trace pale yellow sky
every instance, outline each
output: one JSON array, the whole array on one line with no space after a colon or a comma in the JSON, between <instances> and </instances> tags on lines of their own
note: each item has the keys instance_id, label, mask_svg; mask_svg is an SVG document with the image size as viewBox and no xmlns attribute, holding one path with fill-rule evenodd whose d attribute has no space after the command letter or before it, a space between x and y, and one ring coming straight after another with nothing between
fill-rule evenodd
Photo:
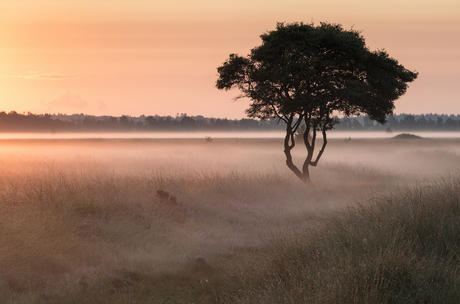
<instances>
[{"instance_id":1,"label":"pale yellow sky","mask_svg":"<svg viewBox=\"0 0 460 304\"><path fill-rule=\"evenodd\" d=\"M405 67L420 72L419 78L411 84L406 95L396 102L396 113L437 113L460 114L460 0L417 1L338 1L307 1L295 0L273 1L252 0L220 1L201 0L193 1L178 0L162 1L123 0L109 1L72 0L64 1L24 0L20 1L2 0L0 4L0 110L39 113L82 113L100 115L174 115L180 113L218 117L242 118L249 101L231 101L239 93L235 91L226 92L218 91L214 86L217 75L216 68L224 62L230 53L247 54L250 49L260 44L259 35L275 28L277 21L329 22L340 23L346 28L361 30L370 49L384 48Z\"/></svg>"}]
</instances>

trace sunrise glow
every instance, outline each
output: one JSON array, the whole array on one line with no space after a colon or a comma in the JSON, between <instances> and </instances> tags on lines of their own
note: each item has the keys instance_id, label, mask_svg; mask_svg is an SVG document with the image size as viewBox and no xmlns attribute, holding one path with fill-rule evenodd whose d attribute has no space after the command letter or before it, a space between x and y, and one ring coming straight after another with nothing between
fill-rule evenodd
<instances>
[{"instance_id":1,"label":"sunrise glow","mask_svg":"<svg viewBox=\"0 0 460 304\"><path fill-rule=\"evenodd\" d=\"M242 118L248 101L231 102L238 92L222 92L215 89L216 69L232 53L247 54L249 50L260 43L259 35L275 28L277 22L326 22L340 23L346 28L361 30L370 49L386 49L390 55L406 67L419 72L419 78L409 86L408 93L396 102L396 113L437 113L460 114L460 2L452 0L426 1L390 1L382 2L355 0L349 1L240 1L225 2L204 0L194 1L176 0L167 2L134 0L102 1L52 1L30 0L21 1L5 0L0 3L0 110L39 113L82 113L98 115L173 115L180 113L217 117Z\"/></svg>"}]
</instances>

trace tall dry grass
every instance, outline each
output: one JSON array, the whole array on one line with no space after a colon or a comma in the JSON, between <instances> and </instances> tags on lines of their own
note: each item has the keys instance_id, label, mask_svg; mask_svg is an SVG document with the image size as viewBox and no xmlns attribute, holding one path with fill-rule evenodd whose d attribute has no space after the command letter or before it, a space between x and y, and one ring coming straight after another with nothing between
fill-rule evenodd
<instances>
[{"instance_id":1,"label":"tall dry grass","mask_svg":"<svg viewBox=\"0 0 460 304\"><path fill-rule=\"evenodd\" d=\"M398 263L395 267L413 267L414 252L409 242L406 248L392 241L390 230L401 236L403 227L424 223L421 217L402 226L405 201L411 192L399 192L374 201L369 208L367 201L377 193L388 193L400 185L411 184L412 178L393 168L385 169L378 163L371 164L359 161L326 161L314 175L316 189L307 189L286 170L278 141L215 141L211 143L188 141L92 141L37 141L3 142L0 151L0 303L230 303L240 301L251 303L297 303L304 300L331 303L341 298L356 302L378 299L381 290L390 290L399 277L391 274L381 277L387 262ZM447 179L438 185L431 184L418 188L420 198L433 189L443 189L447 180L456 186L455 179ZM435 263L445 255L444 251L438 260L426 258L419 278ZM390 293L399 297L406 296L407 286ZM343 150L343 143L331 147L333 153ZM432 205L426 197L425 203L412 209ZM442 202L447 201L456 195L452 191ZM368 298L363 298L363 289L368 288ZM441 217L445 207L435 210ZM331 212L348 206L348 211ZM408 232L408 239L420 237ZM353 207L356 201L363 201L361 206ZM448 230L454 231L453 220ZM393 217L401 222L390 222Z\"/></svg>"},{"instance_id":2,"label":"tall dry grass","mask_svg":"<svg viewBox=\"0 0 460 304\"><path fill-rule=\"evenodd\" d=\"M400 190L374 198L371 202L333 212L319 219L315 228L307 227L290 236L284 234L276 235L270 244L270 251L261 253L263 261L226 281L223 288L217 291L217 302L224 303L458 303L460 296L460 263L459 259L460 233L460 174L441 177L435 182L424 182L414 187Z\"/></svg>"}]
</instances>

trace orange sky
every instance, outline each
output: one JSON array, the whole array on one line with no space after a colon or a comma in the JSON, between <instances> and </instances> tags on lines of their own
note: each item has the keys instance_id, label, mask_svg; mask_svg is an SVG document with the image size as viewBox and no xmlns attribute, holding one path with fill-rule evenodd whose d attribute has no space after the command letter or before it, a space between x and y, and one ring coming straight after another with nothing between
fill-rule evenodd
<instances>
[{"instance_id":1,"label":"orange sky","mask_svg":"<svg viewBox=\"0 0 460 304\"><path fill-rule=\"evenodd\" d=\"M137 0L20 0L0 0L0 110L39 113L81 113L99 115L175 115L181 113L218 117L242 118L249 101L232 101L238 91L222 92L214 87L217 75L216 68L224 62L230 53L247 54L251 48L260 44L259 35L275 28L277 21L333 22L362 31L370 49L384 48L405 67L419 72L419 78L411 84L406 95L396 102L396 113L433 113L460 114L460 0L413 1L329 0L244 0L225 1L207 0L171 0L167 1Z\"/></svg>"}]
</instances>

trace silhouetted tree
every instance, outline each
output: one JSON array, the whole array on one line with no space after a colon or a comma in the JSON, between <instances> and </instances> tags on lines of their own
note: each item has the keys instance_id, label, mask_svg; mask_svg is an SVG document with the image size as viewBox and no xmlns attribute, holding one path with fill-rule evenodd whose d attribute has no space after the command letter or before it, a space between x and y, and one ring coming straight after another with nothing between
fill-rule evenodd
<instances>
[{"instance_id":1,"label":"silhouetted tree","mask_svg":"<svg viewBox=\"0 0 460 304\"><path fill-rule=\"evenodd\" d=\"M158 119L156 117L152 116L148 116L145 118L145 122L147 129L152 129L152 130L158 127Z\"/></svg>"},{"instance_id":2,"label":"silhouetted tree","mask_svg":"<svg viewBox=\"0 0 460 304\"><path fill-rule=\"evenodd\" d=\"M352 122L350 118L348 117L344 117L340 119L337 117L335 117L335 121L336 120L341 122L336 125L336 129L341 130L351 130L352 128Z\"/></svg>"},{"instance_id":3,"label":"silhouetted tree","mask_svg":"<svg viewBox=\"0 0 460 304\"><path fill-rule=\"evenodd\" d=\"M403 119L401 120L400 124L404 129L408 129L413 130L416 128L416 123L415 116L413 115L405 115Z\"/></svg>"},{"instance_id":4,"label":"silhouetted tree","mask_svg":"<svg viewBox=\"0 0 460 304\"><path fill-rule=\"evenodd\" d=\"M241 119L240 121L239 119L238 126L241 128L247 130L251 130L258 129L259 127L259 121L254 119Z\"/></svg>"},{"instance_id":5,"label":"silhouetted tree","mask_svg":"<svg viewBox=\"0 0 460 304\"><path fill-rule=\"evenodd\" d=\"M357 118L352 118L351 121L351 126L352 130L357 131L362 131L364 128L362 124L361 124Z\"/></svg>"},{"instance_id":6,"label":"silhouetted tree","mask_svg":"<svg viewBox=\"0 0 460 304\"><path fill-rule=\"evenodd\" d=\"M442 129L443 129L444 122L442 118L439 116L438 115L436 122L436 128L441 130Z\"/></svg>"},{"instance_id":7,"label":"silhouetted tree","mask_svg":"<svg viewBox=\"0 0 460 304\"><path fill-rule=\"evenodd\" d=\"M191 117L187 116L183 116L180 121L179 123L182 129L192 130L196 129L197 125L196 121Z\"/></svg>"},{"instance_id":8,"label":"silhouetted tree","mask_svg":"<svg viewBox=\"0 0 460 304\"><path fill-rule=\"evenodd\" d=\"M211 122L213 129L220 130L230 130L234 128L234 124L229 120L227 118L223 119L217 118L219 119L212 119Z\"/></svg>"},{"instance_id":9,"label":"silhouetted tree","mask_svg":"<svg viewBox=\"0 0 460 304\"><path fill-rule=\"evenodd\" d=\"M428 130L432 130L436 129L436 122L431 118L430 117L427 121L426 125L426 129Z\"/></svg>"},{"instance_id":10,"label":"silhouetted tree","mask_svg":"<svg viewBox=\"0 0 460 304\"><path fill-rule=\"evenodd\" d=\"M119 127L119 123L117 118L112 116L110 116L105 118L105 122L108 130L117 130Z\"/></svg>"},{"instance_id":11,"label":"silhouetted tree","mask_svg":"<svg viewBox=\"0 0 460 304\"><path fill-rule=\"evenodd\" d=\"M0 111L0 132L48 132L53 130L57 132L68 131L100 131L171 130L184 129L187 120L191 122L190 129L201 130L278 130L286 129L286 124L276 116L265 120L249 119L234 120L210 118L199 116L188 117L184 115L175 120L171 117L149 116L132 117L128 116L120 119L126 122L121 126L117 117L109 116L96 116L81 114L68 115L64 114L34 114L30 112L26 114L22 113ZM345 116L341 118L334 116L333 120L341 122L333 127L339 130L361 131L366 130L384 130L388 128L395 130L407 129L418 130L460 130L460 115L454 115L439 114L413 115L401 114L387 116L387 125L376 124L372 127L371 121L364 117L352 118ZM195 120L195 125L190 121ZM297 129L296 136L299 133Z\"/></svg>"},{"instance_id":12,"label":"silhouetted tree","mask_svg":"<svg viewBox=\"0 0 460 304\"><path fill-rule=\"evenodd\" d=\"M365 130L372 130L374 127L374 123L369 117L365 116L363 118L363 126Z\"/></svg>"},{"instance_id":13,"label":"silhouetted tree","mask_svg":"<svg viewBox=\"0 0 460 304\"><path fill-rule=\"evenodd\" d=\"M399 125L399 123L397 119L396 119L394 115L389 115L387 119L387 124L390 129L394 130L398 129Z\"/></svg>"},{"instance_id":14,"label":"silhouetted tree","mask_svg":"<svg viewBox=\"0 0 460 304\"><path fill-rule=\"evenodd\" d=\"M198 129L205 130L209 129L210 126L208 121L205 117L201 116L197 116L195 121Z\"/></svg>"},{"instance_id":15,"label":"silhouetted tree","mask_svg":"<svg viewBox=\"0 0 460 304\"><path fill-rule=\"evenodd\" d=\"M167 116L166 118L162 119L159 121L161 126L166 129L173 129L174 127L173 121L171 116Z\"/></svg>"},{"instance_id":16,"label":"silhouetted tree","mask_svg":"<svg viewBox=\"0 0 460 304\"><path fill-rule=\"evenodd\" d=\"M426 129L428 124L428 120L426 119L424 115L421 115L416 121L416 125L417 129L425 130Z\"/></svg>"},{"instance_id":17,"label":"silhouetted tree","mask_svg":"<svg viewBox=\"0 0 460 304\"><path fill-rule=\"evenodd\" d=\"M447 130L451 131L454 130L458 130L459 125L457 120L455 120L451 117L448 117L444 123L444 129Z\"/></svg>"},{"instance_id":18,"label":"silhouetted tree","mask_svg":"<svg viewBox=\"0 0 460 304\"><path fill-rule=\"evenodd\" d=\"M275 116L286 123L286 133L284 143L284 150L287 166L306 184L310 183L309 166L316 166L327 144L326 131L332 129L336 121L332 115L339 112L346 116L364 114L383 124L387 115L392 114L395 100L405 93L408 83L417 78L417 73L407 70L383 50L371 51L366 47L364 39L357 30L344 30L341 25L322 23L318 26L311 24L298 23L288 24L278 23L276 30L261 35L262 44L252 49L250 54L245 58L232 53L228 60L218 68L219 77L216 84L217 88L227 90L236 87L243 93L238 97L247 97L252 101L246 112L248 116L266 119ZM306 126L304 139L307 155L300 170L293 162L291 152L295 145L295 133L303 122ZM317 132L322 134L322 145L315 159L314 155Z\"/></svg>"},{"instance_id":19,"label":"silhouetted tree","mask_svg":"<svg viewBox=\"0 0 460 304\"><path fill-rule=\"evenodd\" d=\"M130 120L128 116L124 115L122 115L119 119L119 125L124 128L122 129L129 130L130 128L133 124Z\"/></svg>"}]
</instances>

